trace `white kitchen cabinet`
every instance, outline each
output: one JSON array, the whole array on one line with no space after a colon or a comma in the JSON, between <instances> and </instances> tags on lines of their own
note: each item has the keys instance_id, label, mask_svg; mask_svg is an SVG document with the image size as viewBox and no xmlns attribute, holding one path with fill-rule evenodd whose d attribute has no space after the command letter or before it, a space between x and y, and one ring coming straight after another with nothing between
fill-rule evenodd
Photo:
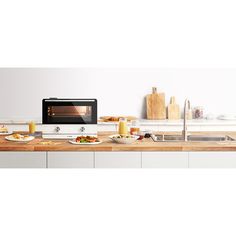
<instances>
[{"instance_id":1,"label":"white kitchen cabinet","mask_svg":"<svg viewBox=\"0 0 236 236\"><path fill-rule=\"evenodd\" d=\"M188 152L142 152L142 168L188 168Z\"/></svg>"},{"instance_id":2,"label":"white kitchen cabinet","mask_svg":"<svg viewBox=\"0 0 236 236\"><path fill-rule=\"evenodd\" d=\"M189 167L192 168L236 168L236 152L190 152L189 155Z\"/></svg>"},{"instance_id":3,"label":"white kitchen cabinet","mask_svg":"<svg viewBox=\"0 0 236 236\"><path fill-rule=\"evenodd\" d=\"M0 152L0 168L46 168L46 152L23 152L25 151L19 152L10 152L6 151L8 152Z\"/></svg>"},{"instance_id":4,"label":"white kitchen cabinet","mask_svg":"<svg viewBox=\"0 0 236 236\"><path fill-rule=\"evenodd\" d=\"M94 152L48 152L48 168L94 168Z\"/></svg>"},{"instance_id":5,"label":"white kitchen cabinet","mask_svg":"<svg viewBox=\"0 0 236 236\"><path fill-rule=\"evenodd\" d=\"M95 168L141 168L141 152L95 152Z\"/></svg>"}]
</instances>

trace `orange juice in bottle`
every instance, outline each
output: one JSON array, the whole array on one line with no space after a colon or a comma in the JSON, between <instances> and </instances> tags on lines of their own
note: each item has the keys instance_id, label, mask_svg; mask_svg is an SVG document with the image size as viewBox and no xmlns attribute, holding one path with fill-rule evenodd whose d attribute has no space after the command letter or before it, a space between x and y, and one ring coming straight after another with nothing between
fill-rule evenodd
<instances>
[{"instance_id":1,"label":"orange juice in bottle","mask_svg":"<svg viewBox=\"0 0 236 236\"><path fill-rule=\"evenodd\" d=\"M124 136L128 135L128 131L127 120L126 118L120 118L119 121L119 127L118 129L119 135Z\"/></svg>"}]
</instances>

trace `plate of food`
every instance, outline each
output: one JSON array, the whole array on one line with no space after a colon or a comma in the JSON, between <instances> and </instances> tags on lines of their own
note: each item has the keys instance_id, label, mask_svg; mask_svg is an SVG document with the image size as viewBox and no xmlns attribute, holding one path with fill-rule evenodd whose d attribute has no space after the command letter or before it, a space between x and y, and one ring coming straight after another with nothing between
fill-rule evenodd
<instances>
[{"instance_id":1,"label":"plate of food","mask_svg":"<svg viewBox=\"0 0 236 236\"><path fill-rule=\"evenodd\" d=\"M137 120L137 117L131 116L103 116L99 118L102 120L100 121L105 122L119 122L120 118L126 118L128 122L132 121L133 120Z\"/></svg>"},{"instance_id":2,"label":"plate of food","mask_svg":"<svg viewBox=\"0 0 236 236\"><path fill-rule=\"evenodd\" d=\"M117 143L122 144L131 144L138 140L139 138L139 136L133 135L124 135L126 136L120 135L113 135L108 137L110 138L110 139Z\"/></svg>"},{"instance_id":3,"label":"plate of food","mask_svg":"<svg viewBox=\"0 0 236 236\"><path fill-rule=\"evenodd\" d=\"M102 143L97 137L93 136L78 136L76 139L68 141L72 144L77 145L94 145Z\"/></svg>"},{"instance_id":4,"label":"plate of food","mask_svg":"<svg viewBox=\"0 0 236 236\"><path fill-rule=\"evenodd\" d=\"M13 134L9 136L6 136L5 139L9 141L20 142L28 142L33 140L35 138L32 136L19 134L15 133L17 134Z\"/></svg>"},{"instance_id":5,"label":"plate of food","mask_svg":"<svg viewBox=\"0 0 236 236\"><path fill-rule=\"evenodd\" d=\"M0 127L0 135L8 135L13 133L11 132L9 132L9 131L5 125L4 125Z\"/></svg>"}]
</instances>

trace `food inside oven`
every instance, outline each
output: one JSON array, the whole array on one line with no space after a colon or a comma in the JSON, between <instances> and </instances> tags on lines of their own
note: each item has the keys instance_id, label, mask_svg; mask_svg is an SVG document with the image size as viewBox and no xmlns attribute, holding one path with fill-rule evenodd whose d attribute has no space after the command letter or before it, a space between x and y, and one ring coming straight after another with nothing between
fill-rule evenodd
<instances>
[{"instance_id":1,"label":"food inside oven","mask_svg":"<svg viewBox=\"0 0 236 236\"><path fill-rule=\"evenodd\" d=\"M43 120L43 124L62 124L60 125L67 124L75 124L79 125L88 124L97 124L97 100L95 99L43 99L43 112L42 116Z\"/></svg>"},{"instance_id":2,"label":"food inside oven","mask_svg":"<svg viewBox=\"0 0 236 236\"><path fill-rule=\"evenodd\" d=\"M91 117L92 113L92 109L91 106L49 106L48 109L48 116L51 117L55 117L53 118L60 117L76 117L80 116L85 118L87 117Z\"/></svg>"}]
</instances>

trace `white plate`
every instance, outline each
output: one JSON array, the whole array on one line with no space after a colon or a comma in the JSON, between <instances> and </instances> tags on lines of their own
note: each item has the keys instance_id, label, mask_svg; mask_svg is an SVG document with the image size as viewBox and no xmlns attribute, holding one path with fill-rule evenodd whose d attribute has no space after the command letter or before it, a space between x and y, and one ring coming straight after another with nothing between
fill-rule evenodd
<instances>
[{"instance_id":1,"label":"white plate","mask_svg":"<svg viewBox=\"0 0 236 236\"><path fill-rule=\"evenodd\" d=\"M0 135L3 135L1 136L6 135L11 135L12 133L13 132L1 133L0 131Z\"/></svg>"},{"instance_id":2,"label":"white plate","mask_svg":"<svg viewBox=\"0 0 236 236\"><path fill-rule=\"evenodd\" d=\"M8 136L4 138L9 141L20 142L27 142L31 141L35 139L35 137L31 136L27 137L29 138L23 139L16 139L11 136Z\"/></svg>"},{"instance_id":3,"label":"white plate","mask_svg":"<svg viewBox=\"0 0 236 236\"><path fill-rule=\"evenodd\" d=\"M76 145L95 145L103 143L100 141L100 142L86 143L81 143L77 142L74 140L69 140L69 143Z\"/></svg>"}]
</instances>

